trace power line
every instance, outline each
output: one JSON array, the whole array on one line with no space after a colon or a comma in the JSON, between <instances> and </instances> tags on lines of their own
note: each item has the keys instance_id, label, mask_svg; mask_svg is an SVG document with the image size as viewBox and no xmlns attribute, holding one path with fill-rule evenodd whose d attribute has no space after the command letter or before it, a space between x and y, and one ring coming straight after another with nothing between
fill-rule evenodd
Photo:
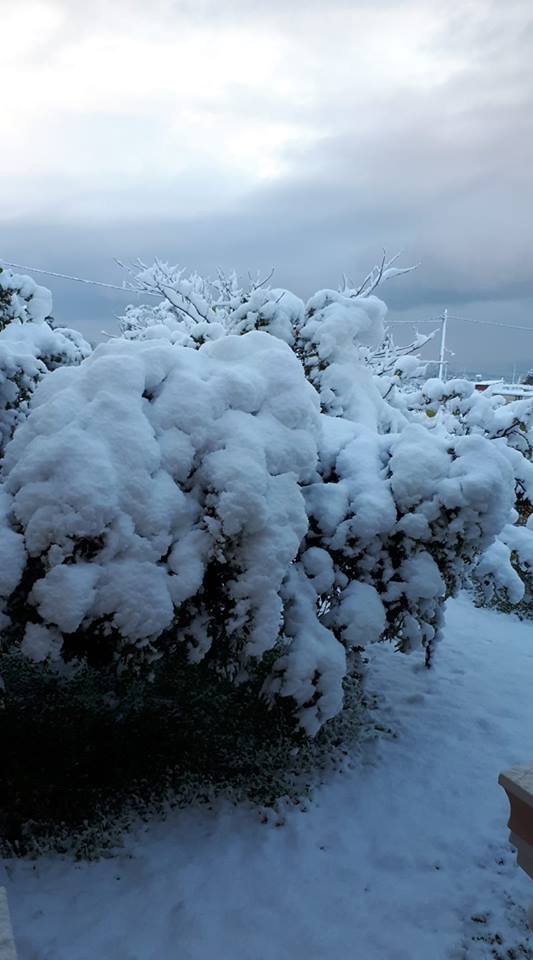
<instances>
[{"instance_id":1,"label":"power line","mask_svg":"<svg viewBox=\"0 0 533 960\"><path fill-rule=\"evenodd\" d=\"M145 295L159 298L160 294L146 290L140 291L125 285L119 285L92 279L80 277L15 263L0 258L0 264L17 269L27 270L28 272L90 285L117 290L128 295L144 293ZM533 333L533 326L528 326L504 323L500 321L493 321L452 315L448 315L447 319L483 325L488 325L508 329L519 330ZM442 323L444 318L440 315L436 317L413 320L391 320L387 322L386 326L401 324L415 326L426 323Z\"/></svg>"},{"instance_id":2,"label":"power line","mask_svg":"<svg viewBox=\"0 0 533 960\"><path fill-rule=\"evenodd\" d=\"M525 331L533 333L533 326L526 326L513 324L509 324L499 321L493 321L452 315L448 314L447 320L456 320L475 324L496 326L506 329L512 329ZM407 324L415 326L422 323L428 323L443 322L443 316L426 319L414 320L392 320L387 322L387 325L400 324Z\"/></svg>"},{"instance_id":3,"label":"power line","mask_svg":"<svg viewBox=\"0 0 533 960\"><path fill-rule=\"evenodd\" d=\"M30 272L56 278L69 280L87 285L91 285L118 290L126 294L138 293L142 292L133 289L127 286L121 286L106 282L74 276L10 262L0 258L0 264L17 269L26 270ZM150 296L160 297L159 294L148 291L141 291Z\"/></svg>"},{"instance_id":4,"label":"power line","mask_svg":"<svg viewBox=\"0 0 533 960\"><path fill-rule=\"evenodd\" d=\"M533 332L533 326L527 326L504 323L500 321L495 321L475 319L466 317L454 316L449 315L447 319L458 320L478 324L488 325L502 327L506 329L513 329L522 330L530 332Z\"/></svg>"},{"instance_id":5,"label":"power line","mask_svg":"<svg viewBox=\"0 0 533 960\"><path fill-rule=\"evenodd\" d=\"M386 325L399 324L406 324L415 326L421 323L429 323L442 322L443 318L442 315L438 317L415 320L396 320L386 321Z\"/></svg>"}]
</instances>

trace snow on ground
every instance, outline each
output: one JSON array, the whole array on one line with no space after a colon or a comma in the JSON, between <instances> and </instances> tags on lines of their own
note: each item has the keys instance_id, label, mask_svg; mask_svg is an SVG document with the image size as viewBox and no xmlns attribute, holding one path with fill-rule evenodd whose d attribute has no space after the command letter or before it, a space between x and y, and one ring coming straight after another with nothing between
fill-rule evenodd
<instances>
[{"instance_id":1,"label":"snow on ground","mask_svg":"<svg viewBox=\"0 0 533 960\"><path fill-rule=\"evenodd\" d=\"M314 960L423 960L533 957L533 943L525 926L525 909L533 896L533 884L517 867L507 841L507 800L496 779L500 769L533 759L533 626L502 614L477 610L464 598L449 604L446 638L429 674L415 657L400 657L382 645L372 650L371 687L380 692L374 721L398 734L383 737L355 755L351 769L333 776L318 792L308 812L290 811L282 824L260 822L257 812L222 805L216 810L181 810L130 835L116 858L78 865L59 858L7 863L5 872L20 960Z\"/></svg>"}]
</instances>

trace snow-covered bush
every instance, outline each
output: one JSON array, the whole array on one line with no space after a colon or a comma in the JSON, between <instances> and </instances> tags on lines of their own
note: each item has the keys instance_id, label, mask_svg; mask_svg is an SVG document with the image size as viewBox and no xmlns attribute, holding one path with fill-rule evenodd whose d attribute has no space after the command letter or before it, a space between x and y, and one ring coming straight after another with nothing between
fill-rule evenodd
<instances>
[{"instance_id":1,"label":"snow-covered bush","mask_svg":"<svg viewBox=\"0 0 533 960\"><path fill-rule=\"evenodd\" d=\"M533 506L533 400L524 399L506 403L503 398L489 390L477 391L473 383L463 380L452 380L445 382L435 378L425 382L419 390L396 391L392 400L411 417L426 425L433 432L447 435L484 437L491 442L494 457L496 451L507 460L513 474L515 493L515 508L509 522L472 568L472 582L480 602L493 603L507 607L518 604L517 610L524 612L530 610L533 590L533 527L528 520Z\"/></svg>"},{"instance_id":2,"label":"snow-covered bush","mask_svg":"<svg viewBox=\"0 0 533 960\"><path fill-rule=\"evenodd\" d=\"M53 327L51 323L52 300L50 291L36 284L30 277L16 275L0 267L0 457L18 422L27 414L31 396L39 380L49 371L66 364L78 364L90 353L91 347L80 334L72 329Z\"/></svg>"},{"instance_id":3,"label":"snow-covered bush","mask_svg":"<svg viewBox=\"0 0 533 960\"><path fill-rule=\"evenodd\" d=\"M52 307L52 297L50 291L46 288L38 285L28 276L15 274L6 268L0 267L0 330L12 323L40 322L51 319Z\"/></svg>"},{"instance_id":4,"label":"snow-covered bush","mask_svg":"<svg viewBox=\"0 0 533 960\"><path fill-rule=\"evenodd\" d=\"M291 350L278 339L256 332L242 337L226 337L194 351L160 341L142 342L115 341L99 347L80 368L63 368L43 381L36 393L31 414L6 449L4 477L15 527L22 530L32 576L23 581L24 599L33 620L45 625L39 632L39 651L46 631L52 651L61 630L65 653L97 651L146 661L181 642L193 662L208 656L224 673L241 678L279 639L283 602L280 590L308 526L302 487L316 471L319 424L318 399ZM34 642L35 624L30 622L23 642L29 653Z\"/></svg>"},{"instance_id":5,"label":"snow-covered bush","mask_svg":"<svg viewBox=\"0 0 533 960\"><path fill-rule=\"evenodd\" d=\"M530 518L526 524L512 523L505 526L497 538L481 556L472 573L472 585L476 602L482 605L493 606L505 612L512 612L522 618L533 619L533 522Z\"/></svg>"},{"instance_id":6,"label":"snow-covered bush","mask_svg":"<svg viewBox=\"0 0 533 960\"><path fill-rule=\"evenodd\" d=\"M322 291L307 304L306 321L298 331L297 346L311 381L320 393L323 409L329 413L323 434L326 441L320 451L321 484L307 491L311 529L334 562L336 588L326 602L332 606L323 621L347 632L346 623L357 633L354 593L365 583L366 606L375 611L374 627L364 620L366 639L384 637L394 639L401 650L424 647L428 661L440 628L444 598L459 589L477 558L508 519L513 503L511 470L500 452L493 452L484 437L457 438L445 430L429 432L411 411L404 395L387 399L403 376L421 372L420 360L401 351L396 352L383 336L385 305L373 295L347 292Z\"/></svg>"},{"instance_id":7,"label":"snow-covered bush","mask_svg":"<svg viewBox=\"0 0 533 960\"><path fill-rule=\"evenodd\" d=\"M92 348L79 332L69 328L53 326L44 321L20 324L14 323L7 326L0 332L0 342L6 351L10 350L15 354L33 356L42 363L46 371L52 371L61 366L68 365L77 365L91 353Z\"/></svg>"},{"instance_id":8,"label":"snow-covered bush","mask_svg":"<svg viewBox=\"0 0 533 960\"><path fill-rule=\"evenodd\" d=\"M121 334L128 339L150 339L162 337L175 343L196 348L209 341L228 333L240 335L255 330L261 330L279 338L292 346L294 342L294 330L304 318L304 305L301 299L286 290L265 286L271 277L250 279L246 287L242 286L234 272L228 275L219 270L216 279L209 281L194 274L186 278L183 270L156 260L150 268L139 261L136 269L129 268L130 288L136 292L164 298L160 303L153 305L129 305L119 320Z\"/></svg>"},{"instance_id":9,"label":"snow-covered bush","mask_svg":"<svg viewBox=\"0 0 533 960\"><path fill-rule=\"evenodd\" d=\"M204 661L235 683L252 679L268 700L290 700L300 725L310 734L341 710L344 680L355 652L367 642L389 637L401 650L424 649L428 661L440 628L444 599L459 587L480 555L510 520L514 499L513 470L506 449L480 435L462 436L445 428L428 430L421 412L384 395L374 369L378 358L397 379L410 356L392 366L384 330L386 305L374 295L375 280L357 289L320 291L305 305L290 293L251 283L246 291L221 274L212 284L159 263L142 269L132 288L165 295L159 306L129 308L122 323L123 337L102 345L79 367L59 369L37 388L29 419L19 426L4 458L5 509L18 583L4 589L6 615L12 617L11 641L36 660L82 656L90 661L144 666L180 650L192 664Z\"/></svg>"},{"instance_id":10,"label":"snow-covered bush","mask_svg":"<svg viewBox=\"0 0 533 960\"><path fill-rule=\"evenodd\" d=\"M2 335L0 331L0 457L5 446L13 434L15 427L19 421L27 412L30 397L33 392L38 381L46 371L44 364L33 355L15 350L12 345L5 345L2 341Z\"/></svg>"}]
</instances>

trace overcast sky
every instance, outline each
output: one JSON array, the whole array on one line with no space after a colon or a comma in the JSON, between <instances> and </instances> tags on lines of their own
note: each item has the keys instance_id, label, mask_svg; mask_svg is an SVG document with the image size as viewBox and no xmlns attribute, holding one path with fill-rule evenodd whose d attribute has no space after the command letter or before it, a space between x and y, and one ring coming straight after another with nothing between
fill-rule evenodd
<instances>
[{"instance_id":1,"label":"overcast sky","mask_svg":"<svg viewBox=\"0 0 533 960\"><path fill-rule=\"evenodd\" d=\"M386 251L405 250L404 262L421 262L419 270L382 288L393 319L432 317L447 306L452 314L531 327L532 333L451 321L450 341L455 369L503 372L533 366L533 7L531 0L412 0L360 2L356 0L188 0L0 0L1 47L0 258L122 283L112 257L159 257L210 273L218 264L243 271L276 267L275 282L305 296L319 287L336 286L342 271L359 278ZM57 317L95 339L101 329L115 330L114 318L128 299L66 282L43 281L54 290Z\"/></svg>"}]
</instances>

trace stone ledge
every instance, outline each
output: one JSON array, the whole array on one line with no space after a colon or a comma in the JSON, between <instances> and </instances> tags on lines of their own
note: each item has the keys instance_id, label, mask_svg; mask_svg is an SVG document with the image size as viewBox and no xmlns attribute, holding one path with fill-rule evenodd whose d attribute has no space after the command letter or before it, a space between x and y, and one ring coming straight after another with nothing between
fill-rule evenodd
<instances>
[{"instance_id":1,"label":"stone ledge","mask_svg":"<svg viewBox=\"0 0 533 960\"><path fill-rule=\"evenodd\" d=\"M529 806L533 808L533 763L525 765L517 765L501 773L498 778L498 783L505 789L509 796L513 795Z\"/></svg>"}]
</instances>

